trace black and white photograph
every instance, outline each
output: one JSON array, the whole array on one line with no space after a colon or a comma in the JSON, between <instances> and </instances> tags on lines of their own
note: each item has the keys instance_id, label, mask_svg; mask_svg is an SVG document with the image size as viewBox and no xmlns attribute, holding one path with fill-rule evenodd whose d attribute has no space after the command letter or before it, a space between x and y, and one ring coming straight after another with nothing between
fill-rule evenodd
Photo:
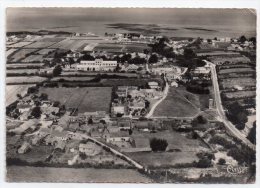
<instances>
[{"instance_id":1,"label":"black and white photograph","mask_svg":"<svg viewBox=\"0 0 260 188\"><path fill-rule=\"evenodd\" d=\"M256 180L256 90L257 10L246 8L138 8L64 7L7 7L5 13L5 71L5 113L4 117L5 125L5 181L9 183L41 183L113 183L178 184L254 184Z\"/></svg>"}]
</instances>

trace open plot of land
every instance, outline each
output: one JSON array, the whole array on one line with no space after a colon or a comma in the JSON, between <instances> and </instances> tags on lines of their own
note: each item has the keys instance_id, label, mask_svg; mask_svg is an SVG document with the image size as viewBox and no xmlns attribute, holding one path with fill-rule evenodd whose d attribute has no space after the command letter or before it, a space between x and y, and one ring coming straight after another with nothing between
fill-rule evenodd
<instances>
[{"instance_id":1,"label":"open plot of land","mask_svg":"<svg viewBox=\"0 0 260 188\"><path fill-rule=\"evenodd\" d=\"M90 183L147 183L151 183L150 179L144 176L135 170L131 169L105 169L83 168L79 169L71 168L61 168L39 167L31 167L11 166L7 166L7 181L10 182L59 182Z\"/></svg>"},{"instance_id":2,"label":"open plot of land","mask_svg":"<svg viewBox=\"0 0 260 188\"><path fill-rule=\"evenodd\" d=\"M19 43L15 43L8 46L8 47L15 48L20 48L28 45L32 43L33 42L17 42Z\"/></svg>"},{"instance_id":3,"label":"open plot of land","mask_svg":"<svg viewBox=\"0 0 260 188\"><path fill-rule=\"evenodd\" d=\"M251 68L232 68L228 69L221 69L219 72L219 74L223 74L236 73L246 73L255 72L255 70Z\"/></svg>"},{"instance_id":4,"label":"open plot of land","mask_svg":"<svg viewBox=\"0 0 260 188\"><path fill-rule=\"evenodd\" d=\"M26 63L30 62L41 61L39 62L43 61L43 55L31 55L27 57L20 62L25 62Z\"/></svg>"},{"instance_id":5,"label":"open plot of land","mask_svg":"<svg viewBox=\"0 0 260 188\"><path fill-rule=\"evenodd\" d=\"M78 108L78 112L81 113L87 112L104 111L109 112L110 108L111 98L112 88L110 87L88 87L86 88L40 88L40 92L42 93L46 93L47 94L49 99L53 101L58 101L66 106L66 108Z\"/></svg>"},{"instance_id":6,"label":"open plot of land","mask_svg":"<svg viewBox=\"0 0 260 188\"><path fill-rule=\"evenodd\" d=\"M159 104L155 110L154 115L156 117L161 117L159 116L168 117L192 117L196 115L199 111L199 109L192 103L183 96L178 93L178 90L175 88L170 87L169 92L166 98Z\"/></svg>"},{"instance_id":7,"label":"open plot of land","mask_svg":"<svg viewBox=\"0 0 260 188\"><path fill-rule=\"evenodd\" d=\"M23 95L27 93L28 88L34 86L33 84L31 85L27 84L29 85L7 85L5 89L6 105L7 106L16 101L17 99L17 94L19 94L23 96Z\"/></svg>"},{"instance_id":8,"label":"open plot of land","mask_svg":"<svg viewBox=\"0 0 260 188\"><path fill-rule=\"evenodd\" d=\"M38 42L35 42L31 44L26 46L26 48L45 48L49 47L54 44L56 43L54 42L42 42L36 41Z\"/></svg>"},{"instance_id":9,"label":"open plot of land","mask_svg":"<svg viewBox=\"0 0 260 188\"><path fill-rule=\"evenodd\" d=\"M24 84L22 83L27 84L34 84L42 82L46 80L47 80L47 78L36 76L20 77L16 76L18 77L7 77L6 80L6 84Z\"/></svg>"},{"instance_id":10,"label":"open plot of land","mask_svg":"<svg viewBox=\"0 0 260 188\"><path fill-rule=\"evenodd\" d=\"M25 58L27 55L31 53L36 51L36 49L20 49L11 56L10 56L8 60L11 61L15 62L20 60L21 59Z\"/></svg>"}]
</instances>

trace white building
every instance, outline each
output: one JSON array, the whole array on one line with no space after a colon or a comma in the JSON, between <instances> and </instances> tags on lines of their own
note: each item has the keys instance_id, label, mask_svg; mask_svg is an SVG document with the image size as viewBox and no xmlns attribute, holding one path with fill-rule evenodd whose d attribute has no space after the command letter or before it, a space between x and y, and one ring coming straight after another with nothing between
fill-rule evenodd
<instances>
[{"instance_id":1,"label":"white building","mask_svg":"<svg viewBox=\"0 0 260 188\"><path fill-rule=\"evenodd\" d=\"M102 59L95 59L95 61L81 61L78 65L77 63L76 68L77 70L90 71L114 71L116 69L117 65L117 61L105 61Z\"/></svg>"}]
</instances>

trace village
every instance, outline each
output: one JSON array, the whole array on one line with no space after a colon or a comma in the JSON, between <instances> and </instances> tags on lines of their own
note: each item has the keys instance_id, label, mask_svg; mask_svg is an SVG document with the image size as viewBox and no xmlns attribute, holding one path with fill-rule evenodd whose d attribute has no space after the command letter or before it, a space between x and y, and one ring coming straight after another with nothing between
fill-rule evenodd
<instances>
[{"instance_id":1,"label":"village","mask_svg":"<svg viewBox=\"0 0 260 188\"><path fill-rule=\"evenodd\" d=\"M106 33L103 37L90 33L71 33L42 30L37 32L8 33L7 37L6 94L6 122L7 140L6 145L7 165L89 168L104 168L137 169L152 178L163 169L168 169L170 174L190 178L188 170L200 169L196 178L208 177L202 170L209 167L214 169L227 165L241 165L248 170L256 162L246 160L246 155L253 155L255 140L253 133L255 129L255 57L255 38L247 39L243 36L239 38L223 38L203 39L199 38L177 39L154 35L144 35L136 33ZM243 106L243 111L239 112L244 118L239 122L235 121L235 105ZM187 168L187 172L175 172L179 168ZM218 174L210 173L210 177L221 178ZM238 77L245 81L237 82ZM226 102L222 107L221 100ZM240 100L238 105L234 99ZM163 175L158 177L160 182Z\"/></svg>"}]
</instances>

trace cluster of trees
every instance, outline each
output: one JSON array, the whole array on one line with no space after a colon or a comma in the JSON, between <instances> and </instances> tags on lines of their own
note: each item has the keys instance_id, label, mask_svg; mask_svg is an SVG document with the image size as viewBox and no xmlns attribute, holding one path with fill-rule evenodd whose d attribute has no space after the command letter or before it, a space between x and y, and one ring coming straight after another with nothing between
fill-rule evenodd
<instances>
[{"instance_id":1,"label":"cluster of trees","mask_svg":"<svg viewBox=\"0 0 260 188\"><path fill-rule=\"evenodd\" d=\"M53 70L53 76L55 77L60 75L62 71L62 69L60 65L57 65Z\"/></svg>"},{"instance_id":2,"label":"cluster of trees","mask_svg":"<svg viewBox=\"0 0 260 188\"><path fill-rule=\"evenodd\" d=\"M195 125L202 124L206 124L207 123L207 119L205 118L201 115L200 115L192 121L192 125L197 126Z\"/></svg>"},{"instance_id":3,"label":"cluster of trees","mask_svg":"<svg viewBox=\"0 0 260 188\"><path fill-rule=\"evenodd\" d=\"M165 151L168 145L168 144L167 140L163 139L153 138L150 140L150 146L152 150L153 151L157 152L158 151Z\"/></svg>"},{"instance_id":4,"label":"cluster of trees","mask_svg":"<svg viewBox=\"0 0 260 188\"><path fill-rule=\"evenodd\" d=\"M217 144L222 146L227 149L230 149L236 146L231 142L227 140L223 137L215 135L215 136L210 139L209 143L213 144Z\"/></svg>"},{"instance_id":5,"label":"cluster of trees","mask_svg":"<svg viewBox=\"0 0 260 188\"><path fill-rule=\"evenodd\" d=\"M208 168L212 166L212 160L216 159L215 158L214 154L208 153L198 153L197 155L199 159L200 160L196 163L196 167L199 168Z\"/></svg>"},{"instance_id":6,"label":"cluster of trees","mask_svg":"<svg viewBox=\"0 0 260 188\"><path fill-rule=\"evenodd\" d=\"M151 49L152 47L152 52L158 53L159 54L168 58L174 58L176 57L172 47L169 47L164 43L169 42L169 39L165 37L164 37L160 39L159 40L159 41L155 43L150 45Z\"/></svg>"},{"instance_id":7,"label":"cluster of trees","mask_svg":"<svg viewBox=\"0 0 260 188\"><path fill-rule=\"evenodd\" d=\"M248 120L248 113L238 102L234 102L226 106L226 107L228 111L226 114L227 118L234 124L235 124L237 129L242 130L245 128L245 124Z\"/></svg>"}]
</instances>

